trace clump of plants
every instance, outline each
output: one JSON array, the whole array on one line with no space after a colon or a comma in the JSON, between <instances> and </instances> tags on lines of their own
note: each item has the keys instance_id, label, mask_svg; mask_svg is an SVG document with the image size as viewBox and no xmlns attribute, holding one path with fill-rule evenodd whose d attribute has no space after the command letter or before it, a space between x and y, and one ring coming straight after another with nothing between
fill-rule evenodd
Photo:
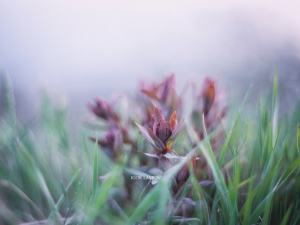
<instances>
[{"instance_id":1,"label":"clump of plants","mask_svg":"<svg viewBox=\"0 0 300 225\"><path fill-rule=\"evenodd\" d=\"M194 97L193 101L194 105L190 117L191 122L196 136L196 141L188 137L186 129L182 132L185 127L185 117L179 121L177 117L177 112L182 115L184 105L182 96L177 93L175 85L175 74L165 78L162 82L157 84L144 82L140 84L139 93L132 99L134 112L130 110L126 113L130 115L138 114L134 117L130 118L122 118L114 108L114 104L109 103L100 98L96 98L94 104L89 104L88 107L97 119L101 120L106 124L103 137L98 138L90 137L91 140L98 143L104 150L107 155L115 162L124 157L124 144L129 145L131 149L126 164L130 168L134 167L131 159L136 158L140 165L134 169L145 172L144 176L139 176L133 173L129 178L130 173L123 173L127 189L128 199L131 200L134 186L133 183L149 179L147 186L150 190L162 179L169 176L174 167L180 162L185 162L176 170L176 174L171 176L170 182L167 186L172 190L168 204L169 204L170 210L163 216L172 218L174 215L187 213L183 207L185 203L181 202L177 203L179 196L185 186L191 191L193 186L190 175L189 163L196 178L201 178L197 184L201 186L207 186L213 182L209 180L205 180L204 173L205 175L206 160L200 152L196 151L196 142L204 139L204 130L217 132L219 134L213 139L214 144L223 142L222 133L219 119L223 119L226 114L226 106L220 107L220 95L217 91L216 86L216 82L210 78L205 79L202 87ZM140 141L139 136L132 136L130 131L135 129L135 125L139 128L139 132L145 140ZM190 202L189 212L196 204L192 197L188 198L186 195L185 202ZM176 139L181 136L180 144L176 147ZM177 208L176 212L171 210L174 206L173 202L176 202ZM205 124L202 120L202 116L207 118ZM193 155L187 155L194 148ZM143 153L147 158L138 155ZM197 163L201 158L201 163Z\"/></svg>"},{"instance_id":2,"label":"clump of plants","mask_svg":"<svg viewBox=\"0 0 300 225\"><path fill-rule=\"evenodd\" d=\"M53 102L47 94L43 92L40 117L32 123L26 125L15 111L12 88L6 75L2 80L4 111L0 121L1 132L0 137L0 224L174 224L298 224L300 215L298 194L300 189L299 165L300 161L300 104L297 104L292 112L286 115L278 115L278 84L276 71L272 89L260 96L259 103L254 106L246 102L251 92L250 87L243 102L238 104L227 99L215 80L208 77L202 81L200 86L193 82L187 83L180 92L177 88L175 75L166 76L160 82L144 81L140 82L136 92L120 95L110 100L97 97L88 104L88 114L83 116L83 122L78 134L72 130L67 107L58 101Z\"/></svg>"}]
</instances>

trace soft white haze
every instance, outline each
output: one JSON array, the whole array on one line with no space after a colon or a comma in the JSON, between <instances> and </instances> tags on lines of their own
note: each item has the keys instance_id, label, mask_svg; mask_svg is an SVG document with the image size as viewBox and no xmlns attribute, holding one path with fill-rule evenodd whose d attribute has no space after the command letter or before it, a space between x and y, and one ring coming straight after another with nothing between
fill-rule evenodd
<instances>
[{"instance_id":1,"label":"soft white haze","mask_svg":"<svg viewBox=\"0 0 300 225\"><path fill-rule=\"evenodd\" d=\"M274 63L278 63L281 85L283 90L293 90L286 94L286 99L292 103L299 95L300 66L299 46L300 34L300 1L279 2L275 1L253 1L249 2L235 1L173 1L108 1L76 0L64 1L53 0L49 1L33 0L20 1L12 0L0 0L0 70L8 72L13 82L19 111L26 119L34 119L38 106L38 94L40 89L45 87L52 92L57 92L66 95L72 108L82 111L87 101L97 94L108 98L112 93L126 91L136 88L138 79L153 77L158 79L173 72L177 74L180 86L191 78L200 82L206 74L220 79L220 84L226 85L228 90L237 90L231 95L243 95L251 81L259 89L264 89L273 73Z\"/></svg>"}]
</instances>

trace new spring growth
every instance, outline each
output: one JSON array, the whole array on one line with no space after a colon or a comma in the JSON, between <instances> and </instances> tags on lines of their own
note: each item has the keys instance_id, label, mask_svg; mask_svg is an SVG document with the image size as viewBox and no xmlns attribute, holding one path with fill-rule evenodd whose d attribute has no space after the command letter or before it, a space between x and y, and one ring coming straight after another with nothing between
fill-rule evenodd
<instances>
[{"instance_id":1,"label":"new spring growth","mask_svg":"<svg viewBox=\"0 0 300 225\"><path fill-rule=\"evenodd\" d=\"M108 121L109 120L111 119L117 122L119 121L119 117L118 116L113 110L110 104L109 104L104 100L100 98L96 98L95 100L95 104L94 105L89 103L88 106L94 114L98 117Z\"/></svg>"},{"instance_id":2,"label":"new spring growth","mask_svg":"<svg viewBox=\"0 0 300 225\"><path fill-rule=\"evenodd\" d=\"M159 155L169 153L171 149L173 143L176 139L178 137L179 133L182 128L184 123L184 119L183 118L179 124L177 122L177 118L176 111L174 112L169 121L166 121L164 117L161 114L161 113L158 108L155 107L154 114L152 117L154 121L153 125L153 129L150 128L149 127L147 131L144 127L137 123L136 124L139 128L144 138L152 145Z\"/></svg>"},{"instance_id":3,"label":"new spring growth","mask_svg":"<svg viewBox=\"0 0 300 225\"><path fill-rule=\"evenodd\" d=\"M204 82L203 89L202 97L203 99L203 108L202 110L205 115L207 115L213 104L215 99L215 82L211 79L207 77Z\"/></svg>"}]
</instances>

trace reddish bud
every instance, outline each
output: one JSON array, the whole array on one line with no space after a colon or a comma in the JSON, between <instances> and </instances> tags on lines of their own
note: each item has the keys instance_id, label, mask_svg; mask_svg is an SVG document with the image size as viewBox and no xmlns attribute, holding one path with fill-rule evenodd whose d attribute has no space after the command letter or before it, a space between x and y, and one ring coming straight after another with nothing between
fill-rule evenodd
<instances>
[{"instance_id":1,"label":"reddish bud","mask_svg":"<svg viewBox=\"0 0 300 225\"><path fill-rule=\"evenodd\" d=\"M109 118L108 109L106 102L102 99L98 98L94 101L96 101L96 104L95 105L89 104L88 107L92 110L95 115L106 120Z\"/></svg>"},{"instance_id":2,"label":"reddish bud","mask_svg":"<svg viewBox=\"0 0 300 225\"><path fill-rule=\"evenodd\" d=\"M167 123L163 117L158 124L156 128L156 133L155 133L158 138L159 138L164 144L166 140L167 141L172 134L172 127L168 121Z\"/></svg>"},{"instance_id":3,"label":"reddish bud","mask_svg":"<svg viewBox=\"0 0 300 225\"><path fill-rule=\"evenodd\" d=\"M214 102L215 96L215 83L212 79L208 78L206 78L204 82L203 89L202 97L203 101L203 106L202 110L205 115L207 115L207 114L211 108Z\"/></svg>"}]
</instances>

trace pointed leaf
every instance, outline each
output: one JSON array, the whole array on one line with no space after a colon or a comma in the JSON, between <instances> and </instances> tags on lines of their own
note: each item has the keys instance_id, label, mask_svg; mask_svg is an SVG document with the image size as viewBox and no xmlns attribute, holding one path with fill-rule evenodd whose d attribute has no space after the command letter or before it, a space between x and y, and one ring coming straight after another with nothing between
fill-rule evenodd
<instances>
[{"instance_id":1,"label":"pointed leaf","mask_svg":"<svg viewBox=\"0 0 300 225\"><path fill-rule=\"evenodd\" d=\"M176 112L176 110L171 117L170 121L169 122L172 128L174 129L177 115Z\"/></svg>"},{"instance_id":2,"label":"pointed leaf","mask_svg":"<svg viewBox=\"0 0 300 225\"><path fill-rule=\"evenodd\" d=\"M137 123L135 123L139 128L143 136L152 146L152 148L153 146L155 150L160 151L160 150L155 144L153 140L150 136L147 131L144 127Z\"/></svg>"},{"instance_id":3,"label":"pointed leaf","mask_svg":"<svg viewBox=\"0 0 300 225\"><path fill-rule=\"evenodd\" d=\"M174 154L167 153L163 155L165 158L172 159L180 159L181 157Z\"/></svg>"},{"instance_id":4,"label":"pointed leaf","mask_svg":"<svg viewBox=\"0 0 300 225\"><path fill-rule=\"evenodd\" d=\"M207 186L213 183L213 181L208 180L204 180L202 181L201 181L198 183L201 187L206 186Z\"/></svg>"},{"instance_id":5,"label":"pointed leaf","mask_svg":"<svg viewBox=\"0 0 300 225\"><path fill-rule=\"evenodd\" d=\"M159 156L155 154L147 153L140 151L136 151L139 153L141 153L147 156L160 159L160 157Z\"/></svg>"},{"instance_id":6,"label":"pointed leaf","mask_svg":"<svg viewBox=\"0 0 300 225\"><path fill-rule=\"evenodd\" d=\"M158 122L152 114L153 122L154 120L153 125L153 132L156 132L157 127L159 120Z\"/></svg>"},{"instance_id":7,"label":"pointed leaf","mask_svg":"<svg viewBox=\"0 0 300 225\"><path fill-rule=\"evenodd\" d=\"M145 89L140 90L149 97L151 98L159 101L159 99L157 97L155 92L153 91L149 91Z\"/></svg>"},{"instance_id":8,"label":"pointed leaf","mask_svg":"<svg viewBox=\"0 0 300 225\"><path fill-rule=\"evenodd\" d=\"M185 119L183 118L179 124L175 131L173 131L173 133L170 138L169 141L174 141L178 136L182 128L183 128L184 122Z\"/></svg>"},{"instance_id":9,"label":"pointed leaf","mask_svg":"<svg viewBox=\"0 0 300 225\"><path fill-rule=\"evenodd\" d=\"M148 128L148 133L152 139L155 143L157 147L161 150L164 150L166 148L162 141L156 136L150 128Z\"/></svg>"},{"instance_id":10,"label":"pointed leaf","mask_svg":"<svg viewBox=\"0 0 300 225\"><path fill-rule=\"evenodd\" d=\"M160 110L156 107L155 106L154 114L156 121L159 122L162 117Z\"/></svg>"},{"instance_id":11,"label":"pointed leaf","mask_svg":"<svg viewBox=\"0 0 300 225\"><path fill-rule=\"evenodd\" d=\"M184 204L194 205L195 207L196 203L196 202L189 198L183 198L182 201L183 205Z\"/></svg>"},{"instance_id":12,"label":"pointed leaf","mask_svg":"<svg viewBox=\"0 0 300 225\"><path fill-rule=\"evenodd\" d=\"M125 174L133 175L138 176L150 176L150 174L148 173L143 172L139 170L127 167L123 167Z\"/></svg>"}]
</instances>

